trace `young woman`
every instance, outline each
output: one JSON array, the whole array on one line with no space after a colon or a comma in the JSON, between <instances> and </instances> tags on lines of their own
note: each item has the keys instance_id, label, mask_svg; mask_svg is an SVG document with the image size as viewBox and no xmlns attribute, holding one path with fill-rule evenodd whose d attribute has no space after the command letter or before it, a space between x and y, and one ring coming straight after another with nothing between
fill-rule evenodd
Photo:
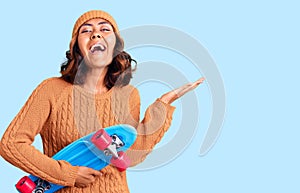
<instances>
[{"instance_id":1,"label":"young woman","mask_svg":"<svg viewBox=\"0 0 300 193\"><path fill-rule=\"evenodd\" d=\"M110 165L99 171L87 167L73 166L62 160L58 161L51 158L57 152L72 142L89 133L98 129L118 124L129 124L136 128L138 133L137 140L127 153L133 166L143 161L147 155L160 140L170 126L174 109L170 104L177 99L200 84L205 79L201 78L197 82L187 84L177 89L164 94L148 107L143 120L139 121L140 111L140 100L138 90L129 84L133 70L131 64L134 60L123 50L124 45L116 23L112 16L102 10L93 10L85 13L79 17L74 26L69 50L66 55L68 60L61 66L61 77L55 77L44 80L33 92L23 107L10 124L3 136L0 146L0 153L5 160L27 172L55 184L67 186L57 192L68 193L72 192L89 193L101 192L110 193L120 193L129 192L126 179L126 172L119 172L115 167ZM44 154L40 152L31 145L34 139L39 133L42 138Z\"/></svg>"}]
</instances>

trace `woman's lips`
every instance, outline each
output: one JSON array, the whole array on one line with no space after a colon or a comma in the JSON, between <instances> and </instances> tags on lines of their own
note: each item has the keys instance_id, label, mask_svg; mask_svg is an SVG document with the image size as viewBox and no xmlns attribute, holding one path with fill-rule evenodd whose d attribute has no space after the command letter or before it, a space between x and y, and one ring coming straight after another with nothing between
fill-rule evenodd
<instances>
[{"instance_id":1,"label":"woman's lips","mask_svg":"<svg viewBox=\"0 0 300 193\"><path fill-rule=\"evenodd\" d=\"M97 52L102 52L106 50L106 46L104 46L104 45L100 43L97 43L93 45L90 49L91 53L93 54Z\"/></svg>"}]
</instances>

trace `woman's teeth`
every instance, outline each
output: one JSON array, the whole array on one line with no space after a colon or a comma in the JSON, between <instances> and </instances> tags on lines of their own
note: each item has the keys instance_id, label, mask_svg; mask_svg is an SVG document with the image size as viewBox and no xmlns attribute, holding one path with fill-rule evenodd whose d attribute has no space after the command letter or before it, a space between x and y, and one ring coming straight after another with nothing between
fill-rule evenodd
<instances>
[{"instance_id":1,"label":"woman's teeth","mask_svg":"<svg viewBox=\"0 0 300 193\"><path fill-rule=\"evenodd\" d=\"M104 45L100 44L96 44L91 47L91 52L93 53L97 51L105 51L106 49L106 47Z\"/></svg>"}]
</instances>

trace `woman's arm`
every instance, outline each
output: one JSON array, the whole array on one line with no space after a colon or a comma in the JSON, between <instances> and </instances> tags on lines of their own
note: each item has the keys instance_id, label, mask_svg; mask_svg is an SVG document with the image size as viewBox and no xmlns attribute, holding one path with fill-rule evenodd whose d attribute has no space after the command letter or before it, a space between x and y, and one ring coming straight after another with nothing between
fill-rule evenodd
<instances>
[{"instance_id":1,"label":"woman's arm","mask_svg":"<svg viewBox=\"0 0 300 193\"><path fill-rule=\"evenodd\" d=\"M42 83L36 88L20 111L15 117L8 127L3 136L0 145L0 153L3 158L15 166L31 174L53 183L68 186L73 186L77 175L77 168L64 161L57 161L45 155L35 148L32 144L36 135L43 129L44 125L51 113L51 100L53 100L53 91L55 88L50 78Z\"/></svg>"},{"instance_id":2,"label":"woman's arm","mask_svg":"<svg viewBox=\"0 0 300 193\"><path fill-rule=\"evenodd\" d=\"M173 112L176 108L170 105L170 104L188 92L196 88L200 84L204 81L204 77L194 82L186 84L178 88L163 95L147 108L144 118L141 122L139 122L140 112L140 98L137 90L135 89L132 93L130 99L131 115L131 119L136 121L130 121L132 125L133 125L137 128L138 136L134 144L127 153L131 160L132 166L136 165L144 160L148 154L152 151L155 145L160 142L165 133L169 128L171 124Z\"/></svg>"}]
</instances>

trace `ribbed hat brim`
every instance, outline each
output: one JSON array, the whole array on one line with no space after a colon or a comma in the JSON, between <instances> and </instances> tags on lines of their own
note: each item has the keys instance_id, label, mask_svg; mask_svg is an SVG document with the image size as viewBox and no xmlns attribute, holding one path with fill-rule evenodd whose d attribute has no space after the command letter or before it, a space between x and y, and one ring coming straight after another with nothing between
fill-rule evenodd
<instances>
[{"instance_id":1,"label":"ribbed hat brim","mask_svg":"<svg viewBox=\"0 0 300 193\"><path fill-rule=\"evenodd\" d=\"M116 33L119 33L119 30L116 22L112 16L108 13L104 11L100 10L91 10L81 15L77 20L73 28L72 37L76 36L80 27L86 22L92 19L99 18L101 18L107 20L113 27Z\"/></svg>"}]
</instances>

